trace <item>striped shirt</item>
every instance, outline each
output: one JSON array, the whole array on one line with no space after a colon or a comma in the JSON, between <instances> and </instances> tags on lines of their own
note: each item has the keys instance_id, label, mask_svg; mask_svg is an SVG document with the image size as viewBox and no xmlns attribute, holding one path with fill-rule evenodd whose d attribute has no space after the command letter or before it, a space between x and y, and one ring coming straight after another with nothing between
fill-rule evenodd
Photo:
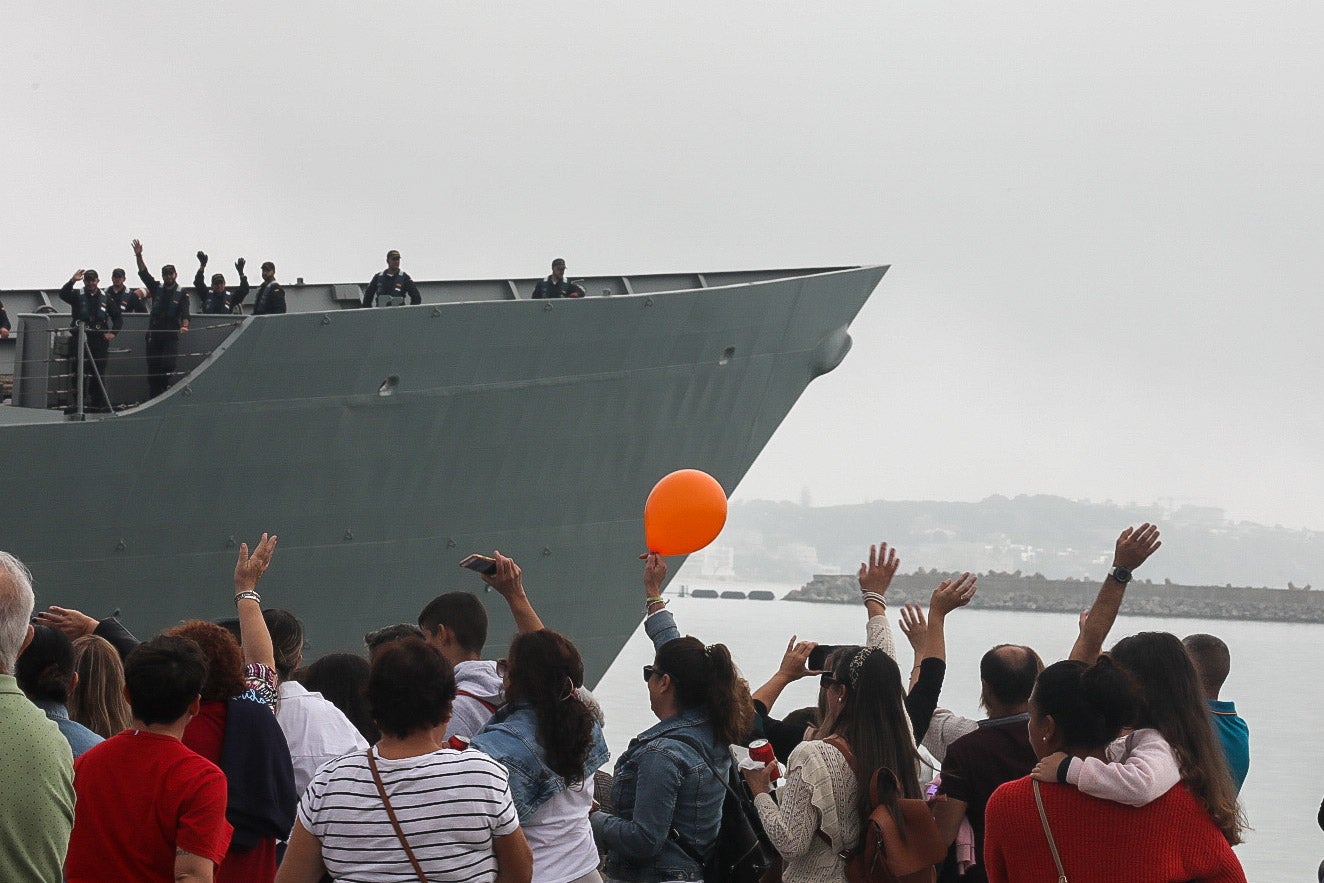
<instances>
[{"instance_id":1,"label":"striped shirt","mask_svg":"<svg viewBox=\"0 0 1324 883\"><path fill-rule=\"evenodd\" d=\"M432 883L471 881L490 883L496 879L497 867L493 838L511 834L519 827L505 768L478 751L445 750L394 761L375 754L383 783L410 847ZM351 753L330 762L318 770L301 801L297 815L304 828L318 838L326 868L334 878L367 883L408 883L418 880L398 840L379 795L364 753Z\"/></svg>"}]
</instances>

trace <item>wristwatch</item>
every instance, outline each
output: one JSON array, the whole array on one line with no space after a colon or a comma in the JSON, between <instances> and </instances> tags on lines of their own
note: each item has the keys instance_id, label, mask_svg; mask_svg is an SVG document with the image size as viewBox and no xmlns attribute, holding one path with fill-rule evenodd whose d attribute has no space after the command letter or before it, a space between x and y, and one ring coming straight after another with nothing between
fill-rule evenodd
<instances>
[{"instance_id":1,"label":"wristwatch","mask_svg":"<svg viewBox=\"0 0 1324 883\"><path fill-rule=\"evenodd\" d=\"M1119 565L1114 565L1109 575L1120 584L1125 585L1132 579L1132 572L1128 569Z\"/></svg>"}]
</instances>

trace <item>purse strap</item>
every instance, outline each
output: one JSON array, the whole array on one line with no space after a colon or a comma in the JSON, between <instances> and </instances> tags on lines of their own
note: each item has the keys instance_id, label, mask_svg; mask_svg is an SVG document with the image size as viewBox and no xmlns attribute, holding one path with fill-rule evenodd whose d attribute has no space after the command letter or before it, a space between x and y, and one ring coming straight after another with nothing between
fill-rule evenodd
<instances>
[{"instance_id":1,"label":"purse strap","mask_svg":"<svg viewBox=\"0 0 1324 883\"><path fill-rule=\"evenodd\" d=\"M1038 780L1032 779L1032 786L1038 811L1053 859L1058 872L1058 883L1068 883L1068 879L1063 867L1047 817L1041 794L1040 784Z\"/></svg>"},{"instance_id":2,"label":"purse strap","mask_svg":"<svg viewBox=\"0 0 1324 883\"><path fill-rule=\"evenodd\" d=\"M386 793L375 759L371 746L366 752L369 766L379 795L384 805L390 821L397 837L412 867L421 883L428 883L427 878L420 864L409 845L401 826Z\"/></svg>"}]
</instances>

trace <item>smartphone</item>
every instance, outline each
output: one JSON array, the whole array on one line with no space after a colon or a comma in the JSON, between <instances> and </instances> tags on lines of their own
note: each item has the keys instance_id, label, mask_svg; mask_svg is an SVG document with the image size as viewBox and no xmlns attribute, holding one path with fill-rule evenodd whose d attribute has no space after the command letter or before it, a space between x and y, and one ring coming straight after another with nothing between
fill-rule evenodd
<instances>
[{"instance_id":1,"label":"smartphone","mask_svg":"<svg viewBox=\"0 0 1324 883\"><path fill-rule=\"evenodd\" d=\"M832 645L820 644L811 651L807 661L807 667L813 671L817 671L824 670L827 657L833 652L839 649L841 645Z\"/></svg>"},{"instance_id":2,"label":"smartphone","mask_svg":"<svg viewBox=\"0 0 1324 883\"><path fill-rule=\"evenodd\" d=\"M497 567L497 563L494 558L475 553L468 556L460 562L460 566L478 573L488 575L492 575L496 573Z\"/></svg>"}]
</instances>

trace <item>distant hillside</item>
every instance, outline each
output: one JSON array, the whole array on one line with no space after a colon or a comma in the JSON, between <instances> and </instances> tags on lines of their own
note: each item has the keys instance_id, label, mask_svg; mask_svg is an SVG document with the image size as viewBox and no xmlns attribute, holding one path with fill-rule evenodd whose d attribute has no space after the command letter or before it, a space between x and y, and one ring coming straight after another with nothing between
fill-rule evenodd
<instances>
[{"instance_id":1,"label":"distant hillside","mask_svg":"<svg viewBox=\"0 0 1324 883\"><path fill-rule=\"evenodd\" d=\"M1107 572L1117 534L1126 526L1152 520L1161 527L1163 546L1137 575L1160 583L1165 579L1189 585L1304 587L1314 582L1324 588L1324 532L1288 529L1227 520L1222 510L1204 507L1127 506L1076 501L1054 496L991 497L976 503L879 501L847 506L815 507L783 502L754 501L733 504L721 543L730 550L730 566L739 579L802 583L815 572L853 572L872 542L886 541L898 547L904 570L925 569L1018 572L1058 579L1073 577L1096 583Z\"/></svg>"}]
</instances>

